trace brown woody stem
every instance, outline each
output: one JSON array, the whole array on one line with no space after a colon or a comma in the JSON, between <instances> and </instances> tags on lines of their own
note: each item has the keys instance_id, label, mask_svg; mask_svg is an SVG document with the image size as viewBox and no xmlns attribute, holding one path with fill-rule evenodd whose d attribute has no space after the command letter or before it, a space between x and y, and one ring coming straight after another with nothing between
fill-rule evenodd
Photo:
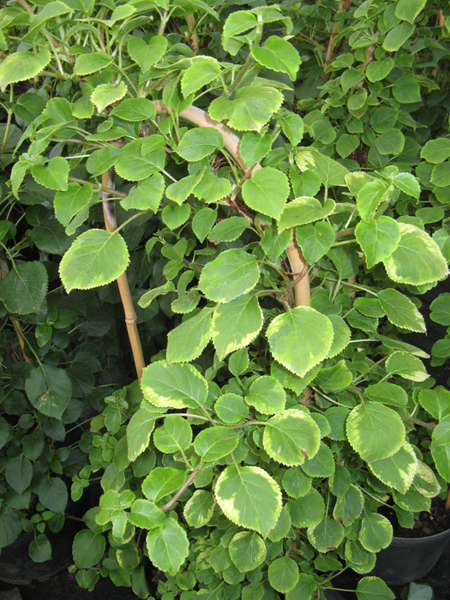
<instances>
[{"instance_id":1,"label":"brown woody stem","mask_svg":"<svg viewBox=\"0 0 450 600\"><path fill-rule=\"evenodd\" d=\"M167 512L175 503L183 493L189 486L197 475L199 471L194 470L183 485L181 487L174 495L169 502L160 509L164 512Z\"/></svg>"},{"instance_id":2,"label":"brown woody stem","mask_svg":"<svg viewBox=\"0 0 450 600\"><path fill-rule=\"evenodd\" d=\"M194 54L198 54L199 50L198 36L197 34L194 16L193 14L187 14L186 17L186 21L189 28L190 39L192 50Z\"/></svg>"}]
</instances>

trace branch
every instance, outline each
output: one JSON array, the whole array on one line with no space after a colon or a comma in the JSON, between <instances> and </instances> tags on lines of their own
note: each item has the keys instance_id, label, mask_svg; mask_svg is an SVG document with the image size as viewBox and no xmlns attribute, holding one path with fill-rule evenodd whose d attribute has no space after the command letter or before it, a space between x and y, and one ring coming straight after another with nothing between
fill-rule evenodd
<instances>
[{"instance_id":1,"label":"branch","mask_svg":"<svg viewBox=\"0 0 450 600\"><path fill-rule=\"evenodd\" d=\"M200 471L194 470L192 473L178 491L177 491L169 502L160 509L164 512L166 512L173 506L183 493L189 486Z\"/></svg>"}]
</instances>

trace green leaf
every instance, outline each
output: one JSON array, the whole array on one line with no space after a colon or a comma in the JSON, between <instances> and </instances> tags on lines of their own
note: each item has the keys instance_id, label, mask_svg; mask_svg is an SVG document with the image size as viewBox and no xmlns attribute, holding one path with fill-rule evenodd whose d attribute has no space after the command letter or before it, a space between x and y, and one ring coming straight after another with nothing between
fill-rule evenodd
<instances>
[{"instance_id":1,"label":"green leaf","mask_svg":"<svg viewBox=\"0 0 450 600\"><path fill-rule=\"evenodd\" d=\"M212 323L211 316L213 309L212 307L204 307L199 313L185 321L180 325L169 332L167 340L167 361L173 363L191 361L199 357L207 345L211 338Z\"/></svg>"},{"instance_id":2,"label":"green leaf","mask_svg":"<svg viewBox=\"0 0 450 600\"><path fill-rule=\"evenodd\" d=\"M312 148L302 148L297 150L295 157L296 164L302 172L310 170L317 174L324 185L328 187L333 186L345 186L345 176L350 172L339 163L325 155L321 154L316 150Z\"/></svg>"},{"instance_id":3,"label":"green leaf","mask_svg":"<svg viewBox=\"0 0 450 600\"><path fill-rule=\"evenodd\" d=\"M405 142L405 138L399 129L391 128L384 132L377 138L376 143L376 147L378 151L381 155L396 155L400 154L403 150Z\"/></svg>"},{"instance_id":4,"label":"green leaf","mask_svg":"<svg viewBox=\"0 0 450 600\"><path fill-rule=\"evenodd\" d=\"M308 493L298 499L287 501L287 507L291 517L292 525L299 528L314 526L321 522L322 519L325 512L325 506L324 501L320 493L314 489L310 489Z\"/></svg>"},{"instance_id":5,"label":"green leaf","mask_svg":"<svg viewBox=\"0 0 450 600\"><path fill-rule=\"evenodd\" d=\"M407 394L403 388L397 385L386 382L381 382L383 383L374 384L367 387L364 395L370 400L394 406L405 406L408 402L408 398Z\"/></svg>"},{"instance_id":6,"label":"green leaf","mask_svg":"<svg viewBox=\"0 0 450 600\"><path fill-rule=\"evenodd\" d=\"M0 548L3 548L15 542L22 530L22 523L18 513L14 512L11 508L8 507L0 512Z\"/></svg>"},{"instance_id":7,"label":"green leaf","mask_svg":"<svg viewBox=\"0 0 450 600\"><path fill-rule=\"evenodd\" d=\"M175 286L172 281L167 281L166 283L158 287L152 289L142 295L137 304L142 308L146 308L158 297L175 291Z\"/></svg>"},{"instance_id":8,"label":"green leaf","mask_svg":"<svg viewBox=\"0 0 450 600\"><path fill-rule=\"evenodd\" d=\"M411 36L415 29L413 25L407 22L403 22L389 31L384 40L382 45L383 49L389 52L394 52L400 49Z\"/></svg>"},{"instance_id":9,"label":"green leaf","mask_svg":"<svg viewBox=\"0 0 450 600\"><path fill-rule=\"evenodd\" d=\"M296 240L301 249L308 264L314 264L327 253L332 246L335 240L335 233L333 227L326 221L320 221L316 223L302 226L296 228Z\"/></svg>"},{"instance_id":10,"label":"green leaf","mask_svg":"<svg viewBox=\"0 0 450 600\"><path fill-rule=\"evenodd\" d=\"M247 403L255 407L257 411L263 414L274 414L283 412L285 407L286 397L283 387L275 378L266 375L256 378L251 384L245 399Z\"/></svg>"},{"instance_id":11,"label":"green leaf","mask_svg":"<svg viewBox=\"0 0 450 600\"><path fill-rule=\"evenodd\" d=\"M349 413L349 410L343 407L331 407L324 412L331 430L327 437L333 440L338 440L342 441L346 440L345 429L345 422L347 417Z\"/></svg>"},{"instance_id":12,"label":"green leaf","mask_svg":"<svg viewBox=\"0 0 450 600\"><path fill-rule=\"evenodd\" d=\"M286 229L307 224L324 218L329 215L334 211L336 204L332 199L327 199L323 206L320 201L314 198L306 197L299 197L286 205L279 220L278 229L281 232Z\"/></svg>"},{"instance_id":13,"label":"green leaf","mask_svg":"<svg viewBox=\"0 0 450 600\"><path fill-rule=\"evenodd\" d=\"M168 45L168 40L163 36L153 36L147 44L141 37L134 36L129 38L128 43L128 51L131 57L138 65L143 73L149 70L152 65L155 64L161 60L165 53Z\"/></svg>"},{"instance_id":14,"label":"green leaf","mask_svg":"<svg viewBox=\"0 0 450 600\"><path fill-rule=\"evenodd\" d=\"M187 557L189 552L189 542L185 531L173 518L169 518L159 527L151 530L147 535L146 544L150 559L157 568L168 573L173 576L179 571L179 569Z\"/></svg>"},{"instance_id":15,"label":"green leaf","mask_svg":"<svg viewBox=\"0 0 450 600\"><path fill-rule=\"evenodd\" d=\"M447 482L450 478L450 445L436 446L431 443L431 454L435 463L437 471L442 478Z\"/></svg>"},{"instance_id":16,"label":"green leaf","mask_svg":"<svg viewBox=\"0 0 450 600\"><path fill-rule=\"evenodd\" d=\"M412 301L395 289L389 289L385 290L381 290L378 294L379 301L389 321L395 325L414 332L426 333L426 328L424 320Z\"/></svg>"},{"instance_id":17,"label":"green leaf","mask_svg":"<svg viewBox=\"0 0 450 600\"><path fill-rule=\"evenodd\" d=\"M218 222L208 234L208 240L215 244L233 241L239 238L244 231L249 227L249 221L243 217L233 216Z\"/></svg>"},{"instance_id":18,"label":"green leaf","mask_svg":"<svg viewBox=\"0 0 450 600\"><path fill-rule=\"evenodd\" d=\"M61 157L56 156L50 160L47 166L39 165L33 166L31 171L34 179L39 184L49 189L56 190L67 191L68 187L68 176L70 169L67 160Z\"/></svg>"},{"instance_id":19,"label":"green leaf","mask_svg":"<svg viewBox=\"0 0 450 600\"><path fill-rule=\"evenodd\" d=\"M150 176L164 168L166 159L165 152L163 148L164 140L161 136L152 136L144 139L135 140L124 147L120 156L115 165L116 172L125 179L132 181L140 181L148 179ZM152 145L146 144L147 139L151 141Z\"/></svg>"},{"instance_id":20,"label":"green leaf","mask_svg":"<svg viewBox=\"0 0 450 600\"><path fill-rule=\"evenodd\" d=\"M268 134L262 136L258 133L254 132L250 132L243 135L239 146L239 152L242 158L249 168L259 162L267 155L271 148L272 142L272 137Z\"/></svg>"},{"instance_id":21,"label":"green leaf","mask_svg":"<svg viewBox=\"0 0 450 600\"><path fill-rule=\"evenodd\" d=\"M343 390L350 386L353 379L353 376L346 364L346 360L342 360L332 367L321 369L315 379L315 383L326 392L338 392Z\"/></svg>"},{"instance_id":22,"label":"green leaf","mask_svg":"<svg viewBox=\"0 0 450 600\"><path fill-rule=\"evenodd\" d=\"M68 493L66 485L63 480L57 477L46 478L42 479L40 483L37 491L39 498L39 500L44 507L56 513L64 513L68 500Z\"/></svg>"},{"instance_id":23,"label":"green leaf","mask_svg":"<svg viewBox=\"0 0 450 600\"><path fill-rule=\"evenodd\" d=\"M431 320L442 325L449 326L450 324L450 293L443 293L438 296L430 305L431 312L430 316Z\"/></svg>"},{"instance_id":24,"label":"green leaf","mask_svg":"<svg viewBox=\"0 0 450 600\"><path fill-rule=\"evenodd\" d=\"M266 423L263 435L263 442L264 448L270 457L274 460L288 466L302 465L305 461L305 457L311 458L318 452L320 444L320 431L314 420L305 412L295 409L290 409L269 419Z\"/></svg>"},{"instance_id":25,"label":"green leaf","mask_svg":"<svg viewBox=\"0 0 450 600\"><path fill-rule=\"evenodd\" d=\"M126 198L120 201L121 206L126 210L133 209L145 211L147 210L151 210L156 213L158 209L163 196L165 185L164 179L162 175L158 173L140 182L129 194Z\"/></svg>"},{"instance_id":26,"label":"green leaf","mask_svg":"<svg viewBox=\"0 0 450 600\"><path fill-rule=\"evenodd\" d=\"M27 489L31 482L33 471L32 463L22 454L6 460L7 461L5 471L5 475L7 483L20 495Z\"/></svg>"},{"instance_id":27,"label":"green leaf","mask_svg":"<svg viewBox=\"0 0 450 600\"><path fill-rule=\"evenodd\" d=\"M400 173L395 176L394 183L395 187L399 189L408 195L413 197L419 199L421 191L419 182L416 177L408 173Z\"/></svg>"},{"instance_id":28,"label":"green leaf","mask_svg":"<svg viewBox=\"0 0 450 600\"><path fill-rule=\"evenodd\" d=\"M276 524L281 510L281 492L275 480L265 471L258 467L245 467L229 466L220 475L215 488L215 494L217 502L227 518L240 527L255 530L266 537Z\"/></svg>"},{"instance_id":29,"label":"green leaf","mask_svg":"<svg viewBox=\"0 0 450 600\"><path fill-rule=\"evenodd\" d=\"M217 177L211 173L205 172L200 182L197 184L192 193L199 199L204 201L209 204L214 203L232 193L231 182L223 177Z\"/></svg>"},{"instance_id":30,"label":"green leaf","mask_svg":"<svg viewBox=\"0 0 450 600\"><path fill-rule=\"evenodd\" d=\"M96 106L99 114L103 112L105 108L122 99L126 94L128 89L126 85L122 80L117 85L111 84L101 84L96 87L91 95L90 101Z\"/></svg>"},{"instance_id":31,"label":"green leaf","mask_svg":"<svg viewBox=\"0 0 450 600\"><path fill-rule=\"evenodd\" d=\"M376 577L365 577L359 581L357 585L356 593L358 600L395 600L395 595L385 583L380 579Z\"/></svg>"},{"instance_id":32,"label":"green leaf","mask_svg":"<svg viewBox=\"0 0 450 600\"><path fill-rule=\"evenodd\" d=\"M292 81L295 81L297 73L301 63L300 55L296 49L288 42L284 39L278 36L271 36L264 41L262 46L251 45L250 50L251 54L256 61L268 69L274 71L285 73L289 76Z\"/></svg>"},{"instance_id":33,"label":"green leaf","mask_svg":"<svg viewBox=\"0 0 450 600\"><path fill-rule=\"evenodd\" d=\"M315 526L309 527L307 531L308 540L313 546L317 550L322 553L325 553L337 548L344 538L344 529L341 523L335 521L326 515L321 522Z\"/></svg>"},{"instance_id":34,"label":"green leaf","mask_svg":"<svg viewBox=\"0 0 450 600\"><path fill-rule=\"evenodd\" d=\"M251 179L247 179L244 183L242 189L242 195L245 202L252 209L263 214L274 218L279 219L282 213L289 194L289 183L285 174L271 167L264 167L254 172Z\"/></svg>"},{"instance_id":35,"label":"green leaf","mask_svg":"<svg viewBox=\"0 0 450 600\"><path fill-rule=\"evenodd\" d=\"M178 490L184 483L186 479L186 472L169 467L155 467L147 476L142 483L142 492L147 499L155 503L157 502L166 496Z\"/></svg>"},{"instance_id":36,"label":"green leaf","mask_svg":"<svg viewBox=\"0 0 450 600\"><path fill-rule=\"evenodd\" d=\"M193 218L192 224L192 228L194 233L201 243L203 242L215 223L217 216L217 211L210 208L204 208L196 212Z\"/></svg>"},{"instance_id":37,"label":"green leaf","mask_svg":"<svg viewBox=\"0 0 450 600\"><path fill-rule=\"evenodd\" d=\"M334 335L332 344L328 354L326 358L331 358L341 353L348 345L350 341L351 335L351 331L342 318L334 314L330 314L328 317L333 327Z\"/></svg>"},{"instance_id":38,"label":"green leaf","mask_svg":"<svg viewBox=\"0 0 450 600\"><path fill-rule=\"evenodd\" d=\"M88 54L83 54L79 55L75 63L74 70L74 74L80 76L89 75L107 67L113 60L113 58L104 52L91 52Z\"/></svg>"},{"instance_id":39,"label":"green leaf","mask_svg":"<svg viewBox=\"0 0 450 600\"><path fill-rule=\"evenodd\" d=\"M144 499L137 499L132 504L128 518L129 522L137 527L147 529L151 529L160 526L161 524L166 518L165 514L151 501Z\"/></svg>"},{"instance_id":40,"label":"green leaf","mask_svg":"<svg viewBox=\"0 0 450 600\"><path fill-rule=\"evenodd\" d=\"M282 556L270 563L268 570L268 576L270 585L277 591L282 593L286 593L293 589L297 583L299 578L299 568L296 562L288 556Z\"/></svg>"},{"instance_id":41,"label":"green leaf","mask_svg":"<svg viewBox=\"0 0 450 600\"><path fill-rule=\"evenodd\" d=\"M52 559L52 548L50 542L46 534L40 534L35 537L30 543L28 551L29 556L34 562L38 563L45 562Z\"/></svg>"},{"instance_id":42,"label":"green leaf","mask_svg":"<svg viewBox=\"0 0 450 600\"><path fill-rule=\"evenodd\" d=\"M311 458L305 461L303 465L303 471L310 477L330 477L334 474L335 468L335 464L332 452L325 443L320 444L318 452Z\"/></svg>"},{"instance_id":43,"label":"green leaf","mask_svg":"<svg viewBox=\"0 0 450 600\"><path fill-rule=\"evenodd\" d=\"M383 549L388 547L392 540L393 534L393 528L388 519L380 514L374 513L369 513L363 517L361 524L361 529L359 535L359 541L366 550L372 552L379 552Z\"/></svg>"},{"instance_id":44,"label":"green leaf","mask_svg":"<svg viewBox=\"0 0 450 600\"><path fill-rule=\"evenodd\" d=\"M110 114L123 120L133 122L141 122L145 120L154 120L156 116L156 109L154 103L145 98L127 98L118 105L114 107Z\"/></svg>"},{"instance_id":45,"label":"green leaf","mask_svg":"<svg viewBox=\"0 0 450 600\"><path fill-rule=\"evenodd\" d=\"M389 192L386 186L381 181L374 181L365 184L358 192L356 200L358 211L363 221L369 221L377 209L380 203L387 199Z\"/></svg>"},{"instance_id":46,"label":"green leaf","mask_svg":"<svg viewBox=\"0 0 450 600\"><path fill-rule=\"evenodd\" d=\"M222 41L224 49L234 55L237 53L242 43L238 43L232 38L250 30L256 27L257 21L254 12L243 10L232 12L226 20L223 30Z\"/></svg>"},{"instance_id":47,"label":"green leaf","mask_svg":"<svg viewBox=\"0 0 450 600\"><path fill-rule=\"evenodd\" d=\"M358 518L362 511L364 506L364 497L360 489L356 487L350 486L346 492L338 497L333 512L333 516L336 521L341 521L346 528L350 525Z\"/></svg>"},{"instance_id":48,"label":"green leaf","mask_svg":"<svg viewBox=\"0 0 450 600\"><path fill-rule=\"evenodd\" d=\"M212 323L212 340L220 361L223 360L228 354L246 346L253 341L261 330L263 323L263 316L257 298L248 294L245 294L225 304L219 304L214 313Z\"/></svg>"},{"instance_id":49,"label":"green leaf","mask_svg":"<svg viewBox=\"0 0 450 600\"><path fill-rule=\"evenodd\" d=\"M208 462L218 460L234 451L238 445L239 441L239 433L228 427L222 426L216 426L202 430L196 437L194 441L194 449L197 454L202 457L203 461Z\"/></svg>"},{"instance_id":50,"label":"green leaf","mask_svg":"<svg viewBox=\"0 0 450 600\"><path fill-rule=\"evenodd\" d=\"M442 387L438 387L433 390L421 389L419 395L419 403L424 409L436 419L440 419L450 414L450 391Z\"/></svg>"},{"instance_id":51,"label":"green leaf","mask_svg":"<svg viewBox=\"0 0 450 600\"><path fill-rule=\"evenodd\" d=\"M365 402L351 411L347 419L346 429L349 442L354 449L363 459L369 463L389 457L396 453L404 443L405 437L405 431L403 423L399 415L393 410L381 404L374 402Z\"/></svg>"},{"instance_id":52,"label":"green leaf","mask_svg":"<svg viewBox=\"0 0 450 600\"><path fill-rule=\"evenodd\" d=\"M66 371L56 367L48 365L42 365L33 369L30 374L25 383L25 390L28 398L32 405L41 413L47 416L61 419L63 413L69 403L72 393L72 383Z\"/></svg>"},{"instance_id":53,"label":"green leaf","mask_svg":"<svg viewBox=\"0 0 450 600\"><path fill-rule=\"evenodd\" d=\"M312 484L312 479L304 475L300 468L294 467L287 470L284 475L282 481L283 488L289 496L296 499L305 496L310 491Z\"/></svg>"},{"instance_id":54,"label":"green leaf","mask_svg":"<svg viewBox=\"0 0 450 600\"><path fill-rule=\"evenodd\" d=\"M286 507L287 506L283 506L279 518L275 527L271 531L268 536L269 540L273 542L277 542L283 539L288 535L291 530L291 521L289 513Z\"/></svg>"},{"instance_id":55,"label":"green leaf","mask_svg":"<svg viewBox=\"0 0 450 600\"><path fill-rule=\"evenodd\" d=\"M264 542L256 532L246 531L241 531L234 536L229 546L229 551L231 559L238 570L242 573L254 570L262 564L266 557L266 546Z\"/></svg>"},{"instance_id":56,"label":"green leaf","mask_svg":"<svg viewBox=\"0 0 450 600\"><path fill-rule=\"evenodd\" d=\"M284 134L288 139L293 146L297 146L301 141L303 137L304 126L303 119L298 115L294 113L287 113L281 120L281 127ZM242 143L241 141L240 150L242 156ZM269 148L272 142L271 138ZM263 139L264 139L268 136L266 135Z\"/></svg>"},{"instance_id":57,"label":"green leaf","mask_svg":"<svg viewBox=\"0 0 450 600\"><path fill-rule=\"evenodd\" d=\"M191 94L196 92L216 79L221 72L220 65L214 58L206 57L197 57L191 65L191 66L186 69L181 80L181 89L184 97L186 98Z\"/></svg>"},{"instance_id":58,"label":"green leaf","mask_svg":"<svg viewBox=\"0 0 450 600\"><path fill-rule=\"evenodd\" d=\"M419 14L424 8L427 0L399 0L395 7L395 16L401 20L406 21L414 25L415 20Z\"/></svg>"},{"instance_id":59,"label":"green leaf","mask_svg":"<svg viewBox=\"0 0 450 600\"><path fill-rule=\"evenodd\" d=\"M217 302L222 303L229 302L253 289L258 282L260 274L258 265L255 258L244 251L239 249L231 249L220 253L218 257L205 265L200 276L198 286L208 299Z\"/></svg>"},{"instance_id":60,"label":"green leaf","mask_svg":"<svg viewBox=\"0 0 450 600\"><path fill-rule=\"evenodd\" d=\"M428 141L423 147L421 151L421 158L431 163L435 164L440 163L447 160L450 156L450 138L441 137L440 138Z\"/></svg>"},{"instance_id":61,"label":"green leaf","mask_svg":"<svg viewBox=\"0 0 450 600\"><path fill-rule=\"evenodd\" d=\"M61 279L68 294L73 289L80 289L84 290L108 284L118 278L127 268L129 261L129 255L127 246L120 234L97 229L92 229L81 234L73 243L62 259L59 269Z\"/></svg>"},{"instance_id":62,"label":"green leaf","mask_svg":"<svg viewBox=\"0 0 450 600\"><path fill-rule=\"evenodd\" d=\"M280 108L283 101L283 96L279 91L271 87L255 86L244 86L236 91L235 97L231 100L224 96L214 99L210 105L209 110L209 114L212 119L219 121L224 119L228 119L228 125L232 128L241 131L261 131L262 127L266 124L274 113Z\"/></svg>"},{"instance_id":63,"label":"green leaf","mask_svg":"<svg viewBox=\"0 0 450 600\"><path fill-rule=\"evenodd\" d=\"M371 268L380 262L388 259L397 249L401 239L402 230L400 224L390 217L382 216L376 220L371 218L368 222L361 221L356 225L355 235L358 242L366 257L367 268Z\"/></svg>"},{"instance_id":64,"label":"green leaf","mask_svg":"<svg viewBox=\"0 0 450 600\"><path fill-rule=\"evenodd\" d=\"M90 202L94 192L92 185L87 183L81 186L77 183L69 182L67 191L64 192L58 191L55 196L54 201L55 216L62 225L66 227L75 215L79 213L82 209L90 205Z\"/></svg>"},{"instance_id":65,"label":"green leaf","mask_svg":"<svg viewBox=\"0 0 450 600\"><path fill-rule=\"evenodd\" d=\"M436 164L432 171L430 181L433 184L438 188L447 188L450 184L450 162L446 161L439 164Z\"/></svg>"},{"instance_id":66,"label":"green leaf","mask_svg":"<svg viewBox=\"0 0 450 600\"><path fill-rule=\"evenodd\" d=\"M152 411L153 407L142 401L140 408L131 418L126 429L128 460L133 461L145 451L149 445L150 437L155 425L155 421L159 415L156 408Z\"/></svg>"},{"instance_id":67,"label":"green leaf","mask_svg":"<svg viewBox=\"0 0 450 600\"><path fill-rule=\"evenodd\" d=\"M224 142L222 134L214 128L208 127L192 129L186 132L176 149L176 151L181 157L190 162L194 162L199 161L206 157L216 150L224 148Z\"/></svg>"},{"instance_id":68,"label":"green leaf","mask_svg":"<svg viewBox=\"0 0 450 600\"><path fill-rule=\"evenodd\" d=\"M196 408L206 402L208 390L207 383L200 373L193 366L186 364L170 364L165 361L159 361L149 365L143 369L141 384L142 391L145 397L148 401L156 406L160 407L183 408L187 407Z\"/></svg>"},{"instance_id":69,"label":"green leaf","mask_svg":"<svg viewBox=\"0 0 450 600\"><path fill-rule=\"evenodd\" d=\"M188 449L192 441L192 429L188 422L180 416L176 415L169 415L164 420L164 424L154 432L153 439L155 445L157 449L164 453L173 453L177 451L183 451Z\"/></svg>"},{"instance_id":70,"label":"green leaf","mask_svg":"<svg viewBox=\"0 0 450 600\"><path fill-rule=\"evenodd\" d=\"M418 461L417 468L413 483L414 489L420 494L427 498L433 498L438 495L441 490L441 487L433 470L428 465L421 461ZM435 444L434 435L437 428L433 431L433 445ZM439 423L437 427L439 427Z\"/></svg>"},{"instance_id":71,"label":"green leaf","mask_svg":"<svg viewBox=\"0 0 450 600\"><path fill-rule=\"evenodd\" d=\"M393 95L396 100L402 104L421 102L420 86L416 79L412 76L404 76L399 78L395 81L392 89Z\"/></svg>"},{"instance_id":72,"label":"green leaf","mask_svg":"<svg viewBox=\"0 0 450 600\"><path fill-rule=\"evenodd\" d=\"M408 353L398 351L400 352L395 352L389 356L386 362L386 369L389 374L396 374L404 378L412 381L421 382L427 379L429 376L421 360L415 356Z\"/></svg>"},{"instance_id":73,"label":"green leaf","mask_svg":"<svg viewBox=\"0 0 450 600\"><path fill-rule=\"evenodd\" d=\"M0 300L4 303L6 308L10 313L25 314L39 312L43 301L47 293L48 283L48 276L45 266L40 262L34 261L19 264L0 280Z\"/></svg>"},{"instance_id":74,"label":"green leaf","mask_svg":"<svg viewBox=\"0 0 450 600\"><path fill-rule=\"evenodd\" d=\"M87 160L86 165L88 172L95 176L101 175L109 169L115 164L122 152L122 149L111 145L109 145L101 149L94 151ZM69 183L69 191L71 186L77 185L79 184Z\"/></svg>"},{"instance_id":75,"label":"green leaf","mask_svg":"<svg viewBox=\"0 0 450 600\"><path fill-rule=\"evenodd\" d=\"M216 504L214 496L212 492L204 490L197 490L185 505L183 513L188 525L193 528L200 528L207 524L213 516Z\"/></svg>"},{"instance_id":76,"label":"green leaf","mask_svg":"<svg viewBox=\"0 0 450 600\"><path fill-rule=\"evenodd\" d=\"M236 425L236 423L243 423L248 413L248 408L241 395L229 393L219 397L214 405L214 409L219 419L225 423L232 425Z\"/></svg>"},{"instance_id":77,"label":"green leaf","mask_svg":"<svg viewBox=\"0 0 450 600\"><path fill-rule=\"evenodd\" d=\"M75 565L79 568L87 568L95 566L101 559L104 553L106 545L106 538L100 533L95 533L89 529L85 529L76 533L73 544L73 558Z\"/></svg>"},{"instance_id":78,"label":"green leaf","mask_svg":"<svg viewBox=\"0 0 450 600\"><path fill-rule=\"evenodd\" d=\"M316 591L316 584L314 580L313 575L309 574L301 573L300 572L298 582L294 588L286 594L286 600L297 600L300 598L303 600L312 600L314 595Z\"/></svg>"},{"instance_id":79,"label":"green leaf","mask_svg":"<svg viewBox=\"0 0 450 600\"><path fill-rule=\"evenodd\" d=\"M8 85L22 81L26 81L35 77L49 64L52 55L48 49L43 48L38 55L30 51L20 51L9 54L3 61L0 66L0 88L3 92Z\"/></svg>"},{"instance_id":80,"label":"green leaf","mask_svg":"<svg viewBox=\"0 0 450 600\"><path fill-rule=\"evenodd\" d=\"M329 319L310 307L296 307L287 313L277 316L270 324L267 330L267 337L274 358L290 371L301 377L326 357L331 347L333 338L333 328Z\"/></svg>"},{"instance_id":81,"label":"green leaf","mask_svg":"<svg viewBox=\"0 0 450 600\"><path fill-rule=\"evenodd\" d=\"M231 373L235 376L239 376L243 374L247 369L249 365L249 356L247 348L242 349L237 351L232 354L229 359L228 367Z\"/></svg>"},{"instance_id":82,"label":"green leaf","mask_svg":"<svg viewBox=\"0 0 450 600\"><path fill-rule=\"evenodd\" d=\"M366 72L367 79L371 82L375 82L380 81L386 78L395 66L394 60L389 57L383 57L383 59L379 61L375 61L367 65Z\"/></svg>"},{"instance_id":83,"label":"green leaf","mask_svg":"<svg viewBox=\"0 0 450 600\"><path fill-rule=\"evenodd\" d=\"M360 144L360 140L358 136L343 133L338 139L336 145L336 150L341 158L347 158L351 154L358 148Z\"/></svg>"}]
</instances>

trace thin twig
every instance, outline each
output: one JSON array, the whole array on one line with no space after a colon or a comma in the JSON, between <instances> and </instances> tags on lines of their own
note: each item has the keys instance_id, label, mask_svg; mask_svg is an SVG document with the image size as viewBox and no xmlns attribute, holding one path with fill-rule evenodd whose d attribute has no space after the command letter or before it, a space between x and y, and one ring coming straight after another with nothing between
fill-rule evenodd
<instances>
[{"instance_id":1,"label":"thin twig","mask_svg":"<svg viewBox=\"0 0 450 600\"><path fill-rule=\"evenodd\" d=\"M174 495L168 503L161 508L162 512L166 512L173 506L183 493L189 486L200 471L194 470L183 485L181 487Z\"/></svg>"}]
</instances>

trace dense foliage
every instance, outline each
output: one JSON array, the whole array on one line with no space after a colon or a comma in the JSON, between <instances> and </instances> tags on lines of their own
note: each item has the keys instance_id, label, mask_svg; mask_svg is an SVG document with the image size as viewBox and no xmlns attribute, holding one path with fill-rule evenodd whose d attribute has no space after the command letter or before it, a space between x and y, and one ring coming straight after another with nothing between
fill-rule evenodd
<instances>
[{"instance_id":1,"label":"dense foliage","mask_svg":"<svg viewBox=\"0 0 450 600\"><path fill-rule=\"evenodd\" d=\"M365 576L373 570L377 553L392 541L392 526L377 508L391 502L400 523L408 528L439 492L445 498L450 477L450 392L434 383L425 367L426 352L404 340L406 332L426 333L419 296L448 276L450 180L447 79L450 27L449 7L425 0L265 2L170 0L16 0L0 10L0 85L3 105L1 282L4 397L0 409L0 547L9 545L22 529L37 529L32 553L39 561L49 558L43 521L60 523L68 496L62 475L73 476L72 499L76 501L90 481L101 478L100 503L85 515L86 528L74 537L73 556L78 583L92 590L101 574L147 598L146 557L166 575L157 586L162 599L318 599L335 574L348 567ZM140 386L133 371L119 300L124 301L128 331L136 333L128 289L135 304L146 367L141 369L136 338L132 343ZM357 586L358 600L394 597L382 580L368 575ZM64 445L65 425L90 418L97 413L77 442ZM448 293L433 302L431 319L449 326ZM448 337L433 346L433 364L444 364L450 354ZM39 502L37 516L26 518L31 499Z\"/></svg>"}]
</instances>

